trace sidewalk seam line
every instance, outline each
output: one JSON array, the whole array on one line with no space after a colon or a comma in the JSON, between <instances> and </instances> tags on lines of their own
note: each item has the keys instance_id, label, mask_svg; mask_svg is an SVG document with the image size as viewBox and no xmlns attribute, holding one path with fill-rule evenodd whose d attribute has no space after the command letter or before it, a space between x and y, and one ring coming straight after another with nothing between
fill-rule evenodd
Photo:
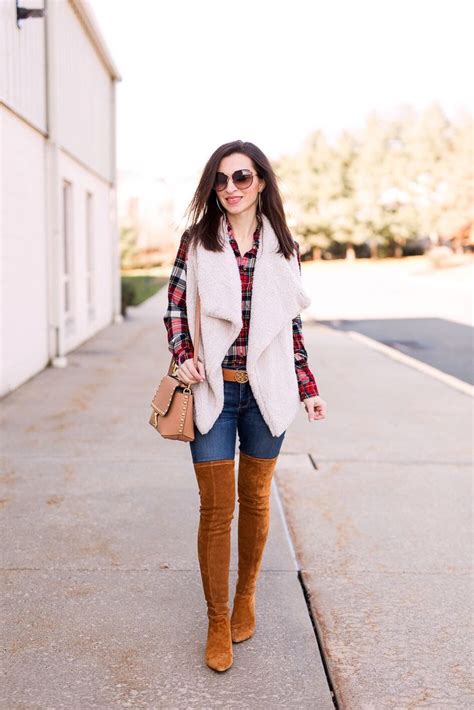
<instances>
[{"instance_id":1,"label":"sidewalk seam line","mask_svg":"<svg viewBox=\"0 0 474 710\"><path fill-rule=\"evenodd\" d=\"M298 556L294 547L293 542L280 496L276 478L274 477L272 481L272 485L277 503L278 508L288 543L295 565L298 580L302 589L304 601L306 605L307 611L316 641L330 696L336 710L339 709L332 679L327 665L319 635L318 630L309 601L309 596L303 579L301 566L299 562Z\"/></svg>"},{"instance_id":2,"label":"sidewalk seam line","mask_svg":"<svg viewBox=\"0 0 474 710\"><path fill-rule=\"evenodd\" d=\"M286 518L281 500L277 483L275 477L274 477L272 481L272 486L280 516L283 527L292 558L294 565L295 572L299 572L300 568L299 560L298 559L289 530Z\"/></svg>"}]
</instances>

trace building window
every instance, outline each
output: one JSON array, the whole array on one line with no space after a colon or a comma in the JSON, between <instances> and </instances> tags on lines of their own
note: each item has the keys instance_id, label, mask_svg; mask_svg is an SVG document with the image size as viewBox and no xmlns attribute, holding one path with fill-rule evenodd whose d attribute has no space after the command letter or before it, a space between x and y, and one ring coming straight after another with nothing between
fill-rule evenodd
<instances>
[{"instance_id":1,"label":"building window","mask_svg":"<svg viewBox=\"0 0 474 710\"><path fill-rule=\"evenodd\" d=\"M63 184L63 287L64 307L65 323L66 327L72 325L73 321L73 258L72 229L73 220L72 219L72 184L64 179Z\"/></svg>"},{"instance_id":2,"label":"building window","mask_svg":"<svg viewBox=\"0 0 474 710\"><path fill-rule=\"evenodd\" d=\"M85 218L85 228L86 232L85 237L86 259L86 296L89 318L93 319L95 315L94 305L95 299L94 268L94 247L93 232L94 220L93 207L94 205L92 193L86 191Z\"/></svg>"}]
</instances>

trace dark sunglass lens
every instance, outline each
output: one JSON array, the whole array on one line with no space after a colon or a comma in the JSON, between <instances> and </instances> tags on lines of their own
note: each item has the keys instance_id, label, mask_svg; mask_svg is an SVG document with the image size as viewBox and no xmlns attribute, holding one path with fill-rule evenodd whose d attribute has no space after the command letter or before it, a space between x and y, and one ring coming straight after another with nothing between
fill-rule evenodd
<instances>
[{"instance_id":1,"label":"dark sunglass lens","mask_svg":"<svg viewBox=\"0 0 474 710\"><path fill-rule=\"evenodd\" d=\"M236 187L243 188L249 187L251 184L253 179L253 175L250 171L238 170L233 175L233 181Z\"/></svg>"},{"instance_id":2,"label":"dark sunglass lens","mask_svg":"<svg viewBox=\"0 0 474 710\"><path fill-rule=\"evenodd\" d=\"M215 179L214 186L216 190L221 190L225 188L227 184L227 177L224 173L220 172L217 172L216 175Z\"/></svg>"}]
</instances>

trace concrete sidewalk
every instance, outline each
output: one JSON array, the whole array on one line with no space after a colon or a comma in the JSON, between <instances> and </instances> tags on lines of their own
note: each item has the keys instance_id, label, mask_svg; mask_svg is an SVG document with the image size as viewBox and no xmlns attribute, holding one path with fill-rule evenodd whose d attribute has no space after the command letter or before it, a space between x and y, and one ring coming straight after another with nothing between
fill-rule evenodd
<instances>
[{"instance_id":1,"label":"concrete sidewalk","mask_svg":"<svg viewBox=\"0 0 474 710\"><path fill-rule=\"evenodd\" d=\"M321 392L328 405L327 419L319 423L300 422L293 431L275 474L332 684L340 707L361 710L440 708L470 709L474 707L473 661L472 502L472 448L473 402L472 397L344 333L305 322L305 341Z\"/></svg>"},{"instance_id":2,"label":"concrete sidewalk","mask_svg":"<svg viewBox=\"0 0 474 710\"><path fill-rule=\"evenodd\" d=\"M333 704L275 488L272 500L272 524L259 581L257 634L249 641L234 646L235 665L224 674L215 673L203 663L207 621L196 550L199 498L188 444L163 440L148 424L149 401L169 361L162 318L166 295L163 291L138 309L131 309L131 320L108 328L69 356L67 370L49 368L2 400L3 451L1 472L2 538L2 607L5 676L0 691L1 708L212 708L333 708ZM296 423L284 443L290 455L304 456L306 437L299 439ZM231 593L236 581L236 515L234 523ZM306 418L302 407L299 424Z\"/></svg>"}]
</instances>

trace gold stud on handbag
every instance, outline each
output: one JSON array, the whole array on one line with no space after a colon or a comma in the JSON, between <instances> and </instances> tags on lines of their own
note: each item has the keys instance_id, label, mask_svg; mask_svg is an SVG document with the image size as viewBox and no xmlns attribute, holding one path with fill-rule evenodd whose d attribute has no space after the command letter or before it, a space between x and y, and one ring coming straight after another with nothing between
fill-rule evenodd
<instances>
[{"instance_id":1,"label":"gold stud on handbag","mask_svg":"<svg viewBox=\"0 0 474 710\"><path fill-rule=\"evenodd\" d=\"M148 423L165 438L188 442L194 440L193 397L191 385L184 385L176 376L178 366L173 354L167 373L162 378L151 402L152 413ZM200 335L200 303L199 294L197 294L194 342L194 352L193 361L196 368L199 349Z\"/></svg>"}]
</instances>

